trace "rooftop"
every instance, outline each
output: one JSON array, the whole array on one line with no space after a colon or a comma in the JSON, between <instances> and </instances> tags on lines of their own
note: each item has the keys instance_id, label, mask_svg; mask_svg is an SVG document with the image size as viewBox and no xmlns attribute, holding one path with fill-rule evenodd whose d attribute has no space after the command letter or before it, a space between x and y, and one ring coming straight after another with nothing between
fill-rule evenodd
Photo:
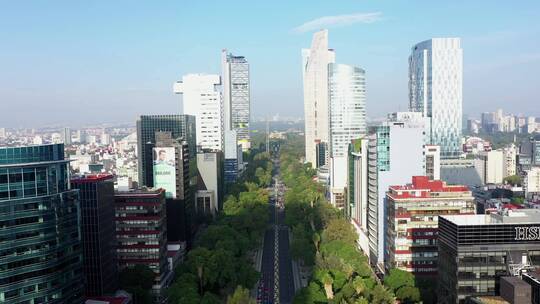
<instances>
[{"instance_id":1,"label":"rooftop","mask_svg":"<svg viewBox=\"0 0 540 304\"><path fill-rule=\"evenodd\" d=\"M459 226L495 225L525 224L540 224L540 209L520 209L518 210L507 210L500 214L497 213L476 215L456 215L442 216L446 219Z\"/></svg>"},{"instance_id":2,"label":"rooftop","mask_svg":"<svg viewBox=\"0 0 540 304\"><path fill-rule=\"evenodd\" d=\"M459 194L465 192L472 196L470 190L467 186L459 185L447 185L444 181L438 180L431 180L426 176L412 176L412 184L390 186L388 195L395 199L424 198L435 198L446 197L440 194L445 192L446 194L453 193Z\"/></svg>"},{"instance_id":3,"label":"rooftop","mask_svg":"<svg viewBox=\"0 0 540 304\"><path fill-rule=\"evenodd\" d=\"M74 183L83 183L96 182L108 180L113 178L113 175L109 174L93 174L89 175L84 175L74 176L71 178L71 182Z\"/></svg>"}]
</instances>

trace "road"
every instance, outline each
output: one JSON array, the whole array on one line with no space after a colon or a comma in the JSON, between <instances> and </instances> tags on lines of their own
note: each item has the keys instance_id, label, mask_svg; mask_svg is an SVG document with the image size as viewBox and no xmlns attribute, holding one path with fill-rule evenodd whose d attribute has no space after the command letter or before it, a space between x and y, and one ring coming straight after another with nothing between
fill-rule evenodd
<instances>
[{"instance_id":1,"label":"road","mask_svg":"<svg viewBox=\"0 0 540 304\"><path fill-rule=\"evenodd\" d=\"M291 304L295 293L292 269L292 262L289 250L289 232L288 227L284 224L285 214L283 206L283 199L284 189L282 184L279 179L279 159L274 164L273 183L270 195L269 204L269 212L270 216L268 228L265 233L263 248L261 275L257 293L257 302L263 304Z\"/></svg>"}]
</instances>

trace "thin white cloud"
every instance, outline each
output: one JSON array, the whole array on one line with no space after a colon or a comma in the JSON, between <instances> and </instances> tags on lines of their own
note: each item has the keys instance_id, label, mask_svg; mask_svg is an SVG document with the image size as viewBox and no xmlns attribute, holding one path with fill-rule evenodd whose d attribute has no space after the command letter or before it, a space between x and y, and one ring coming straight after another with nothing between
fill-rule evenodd
<instances>
[{"instance_id":1,"label":"thin white cloud","mask_svg":"<svg viewBox=\"0 0 540 304\"><path fill-rule=\"evenodd\" d=\"M353 24L360 23L373 23L378 21L382 19L382 12L372 12L368 13L360 13L343 15L331 16L326 16L309 21L291 30L295 33L303 33L311 31L318 30L325 28L332 28L348 26Z\"/></svg>"}]
</instances>

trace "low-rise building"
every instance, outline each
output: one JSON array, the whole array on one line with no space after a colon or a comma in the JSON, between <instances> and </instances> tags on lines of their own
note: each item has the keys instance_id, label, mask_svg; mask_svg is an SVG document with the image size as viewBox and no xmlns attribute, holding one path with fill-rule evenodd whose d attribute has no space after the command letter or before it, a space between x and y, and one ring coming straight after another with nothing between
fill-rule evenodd
<instances>
[{"instance_id":1,"label":"low-rise building","mask_svg":"<svg viewBox=\"0 0 540 304\"><path fill-rule=\"evenodd\" d=\"M455 215L439 217L439 244L438 303L464 303L469 296L494 296L499 295L500 278L504 276L515 276L534 271L540 258L540 210L534 209L519 209L484 215Z\"/></svg>"},{"instance_id":2,"label":"low-rise building","mask_svg":"<svg viewBox=\"0 0 540 304\"><path fill-rule=\"evenodd\" d=\"M472 193L467 186L446 185L444 181L430 180L425 176L413 176L411 184L404 185L390 186L386 196L386 206L387 210L385 264L386 270L396 267L403 270L411 272L416 275L429 275L433 276L437 275L438 255L437 243L438 227L438 217L442 215L475 214L475 205Z\"/></svg>"}]
</instances>

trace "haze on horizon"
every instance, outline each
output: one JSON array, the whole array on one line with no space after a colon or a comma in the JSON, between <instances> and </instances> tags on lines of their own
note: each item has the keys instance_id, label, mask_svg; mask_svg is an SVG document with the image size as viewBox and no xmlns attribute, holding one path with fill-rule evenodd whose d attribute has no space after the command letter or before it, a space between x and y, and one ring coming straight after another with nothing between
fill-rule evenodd
<instances>
[{"instance_id":1,"label":"haze on horizon","mask_svg":"<svg viewBox=\"0 0 540 304\"><path fill-rule=\"evenodd\" d=\"M181 113L181 98L172 91L172 84L186 73L220 73L220 50L225 47L235 54L245 56L251 64L252 116L303 116L301 49L310 47L312 32L327 27L330 33L330 47L334 48L339 62L359 66L366 70L368 96L367 101L368 116L372 118L383 116L389 112L408 109L408 57L413 44L434 37L461 37L464 54L464 113L473 116L500 108L510 113L540 116L540 76L536 71L540 70L540 3L533 1L510 2L504 1L455 1L442 3L426 1L381 3L377 1L345 1L314 4L310 1L278 1L254 3L248 1L208 2L183 4L178 1L153 2L103 1L50 1L4 2L0 15L0 38L3 43L0 49L0 99L2 106L0 113L0 127L37 127L45 125L75 126L101 122L134 122L138 114Z\"/></svg>"}]
</instances>

